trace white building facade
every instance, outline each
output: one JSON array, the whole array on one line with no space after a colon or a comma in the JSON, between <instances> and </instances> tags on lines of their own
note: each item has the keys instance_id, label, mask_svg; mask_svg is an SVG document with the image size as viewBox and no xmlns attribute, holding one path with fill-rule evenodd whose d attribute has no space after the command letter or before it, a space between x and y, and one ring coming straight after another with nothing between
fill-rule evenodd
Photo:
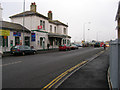
<instances>
[{"instance_id":1,"label":"white building facade","mask_svg":"<svg viewBox=\"0 0 120 90\"><path fill-rule=\"evenodd\" d=\"M68 36L68 25L65 24L57 20L52 20L52 11L49 11L48 13L48 17L45 16L37 12L36 11L36 7L37 7L35 3L31 3L30 9L31 7L30 11L26 11L12 16L10 18L12 22L17 23L23 25L23 15L24 17L24 26L31 31L31 35L30 46L32 46L37 50L43 49L47 49L48 43L50 46L50 48L58 48L59 45L64 44L70 44L70 40L71 38L72 37Z\"/></svg>"}]
</instances>

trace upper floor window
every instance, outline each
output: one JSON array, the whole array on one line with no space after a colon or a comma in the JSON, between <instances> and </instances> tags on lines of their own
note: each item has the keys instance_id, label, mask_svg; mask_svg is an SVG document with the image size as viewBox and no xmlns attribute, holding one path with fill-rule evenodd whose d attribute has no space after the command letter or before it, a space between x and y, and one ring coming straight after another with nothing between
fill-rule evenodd
<instances>
[{"instance_id":1,"label":"upper floor window","mask_svg":"<svg viewBox=\"0 0 120 90\"><path fill-rule=\"evenodd\" d=\"M54 33L58 32L56 31L56 27L54 27Z\"/></svg>"},{"instance_id":2,"label":"upper floor window","mask_svg":"<svg viewBox=\"0 0 120 90\"><path fill-rule=\"evenodd\" d=\"M43 30L45 30L45 21L43 21Z\"/></svg>"},{"instance_id":3,"label":"upper floor window","mask_svg":"<svg viewBox=\"0 0 120 90\"><path fill-rule=\"evenodd\" d=\"M66 28L64 28L64 34L66 34Z\"/></svg>"},{"instance_id":4,"label":"upper floor window","mask_svg":"<svg viewBox=\"0 0 120 90\"><path fill-rule=\"evenodd\" d=\"M45 21L40 20L40 26L42 26L42 30L45 30Z\"/></svg>"},{"instance_id":5,"label":"upper floor window","mask_svg":"<svg viewBox=\"0 0 120 90\"><path fill-rule=\"evenodd\" d=\"M40 26L44 25L42 24L42 20L40 20Z\"/></svg>"},{"instance_id":6,"label":"upper floor window","mask_svg":"<svg viewBox=\"0 0 120 90\"><path fill-rule=\"evenodd\" d=\"M52 32L52 25L50 25L50 32Z\"/></svg>"}]
</instances>

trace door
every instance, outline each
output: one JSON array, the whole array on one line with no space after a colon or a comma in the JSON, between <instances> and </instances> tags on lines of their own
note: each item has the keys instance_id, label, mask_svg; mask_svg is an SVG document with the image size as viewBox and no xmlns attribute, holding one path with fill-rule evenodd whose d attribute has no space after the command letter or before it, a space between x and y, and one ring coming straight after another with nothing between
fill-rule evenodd
<instances>
[{"instance_id":1,"label":"door","mask_svg":"<svg viewBox=\"0 0 120 90\"><path fill-rule=\"evenodd\" d=\"M25 44L26 46L30 46L30 37L25 37Z\"/></svg>"},{"instance_id":2,"label":"door","mask_svg":"<svg viewBox=\"0 0 120 90\"><path fill-rule=\"evenodd\" d=\"M19 45L20 43L20 38L19 37L15 37L15 45Z\"/></svg>"}]
</instances>

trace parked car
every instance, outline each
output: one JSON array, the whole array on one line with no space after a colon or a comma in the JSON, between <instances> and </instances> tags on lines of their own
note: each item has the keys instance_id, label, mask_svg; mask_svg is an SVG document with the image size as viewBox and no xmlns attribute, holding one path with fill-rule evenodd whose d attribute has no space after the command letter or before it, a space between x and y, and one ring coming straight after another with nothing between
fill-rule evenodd
<instances>
[{"instance_id":1,"label":"parked car","mask_svg":"<svg viewBox=\"0 0 120 90\"><path fill-rule=\"evenodd\" d=\"M59 51L63 50L68 51L66 50L70 50L70 46L65 44L64 45L60 45L59 47Z\"/></svg>"},{"instance_id":2,"label":"parked car","mask_svg":"<svg viewBox=\"0 0 120 90\"><path fill-rule=\"evenodd\" d=\"M97 41L94 45L94 47L100 47L100 43L98 42Z\"/></svg>"},{"instance_id":3,"label":"parked car","mask_svg":"<svg viewBox=\"0 0 120 90\"><path fill-rule=\"evenodd\" d=\"M77 47L83 47L79 44L76 44Z\"/></svg>"},{"instance_id":4,"label":"parked car","mask_svg":"<svg viewBox=\"0 0 120 90\"><path fill-rule=\"evenodd\" d=\"M11 53L11 54L15 55L22 54L22 55L29 54L35 54L36 52L36 50L28 46L22 45L16 45L18 46L13 46L10 51Z\"/></svg>"},{"instance_id":5,"label":"parked car","mask_svg":"<svg viewBox=\"0 0 120 90\"><path fill-rule=\"evenodd\" d=\"M71 44L70 46L71 50L79 49L77 48L79 47L74 44Z\"/></svg>"}]
</instances>

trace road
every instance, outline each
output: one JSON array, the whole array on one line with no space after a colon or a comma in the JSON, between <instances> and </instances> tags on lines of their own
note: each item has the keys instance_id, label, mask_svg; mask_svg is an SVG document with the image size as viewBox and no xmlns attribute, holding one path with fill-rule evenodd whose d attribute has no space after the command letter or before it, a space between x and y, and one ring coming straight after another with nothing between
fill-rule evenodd
<instances>
[{"instance_id":1,"label":"road","mask_svg":"<svg viewBox=\"0 0 120 90\"><path fill-rule=\"evenodd\" d=\"M38 54L34 55L18 56L4 57L2 61L2 72L3 72L2 76L3 88L42 88L59 75L70 68L79 63L91 57L102 50L104 49L92 48L81 48L77 50L65 51L63 51L50 53Z\"/></svg>"}]
</instances>

